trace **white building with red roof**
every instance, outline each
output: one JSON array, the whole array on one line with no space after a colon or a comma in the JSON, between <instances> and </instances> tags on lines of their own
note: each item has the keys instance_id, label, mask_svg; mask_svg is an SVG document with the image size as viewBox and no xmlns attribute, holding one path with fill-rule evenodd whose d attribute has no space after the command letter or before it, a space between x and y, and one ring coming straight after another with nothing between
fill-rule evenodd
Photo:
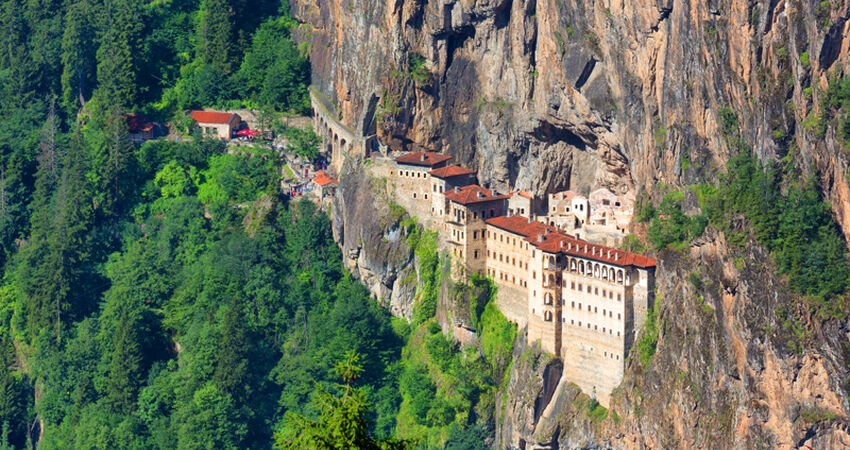
<instances>
[{"instance_id":1,"label":"white building with red roof","mask_svg":"<svg viewBox=\"0 0 850 450\"><path fill-rule=\"evenodd\" d=\"M217 137L224 140L230 140L235 130L238 129L241 123L241 119L239 115L234 113L215 111L205 111L197 110L191 112L191 117L195 120L205 136L213 137Z\"/></svg>"}]
</instances>

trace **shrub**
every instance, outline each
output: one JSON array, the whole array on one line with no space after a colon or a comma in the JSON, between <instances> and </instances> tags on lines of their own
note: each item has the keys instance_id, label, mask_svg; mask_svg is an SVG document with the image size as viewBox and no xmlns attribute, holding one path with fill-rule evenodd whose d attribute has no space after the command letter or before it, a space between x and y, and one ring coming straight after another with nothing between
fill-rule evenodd
<instances>
[{"instance_id":1,"label":"shrub","mask_svg":"<svg viewBox=\"0 0 850 450\"><path fill-rule=\"evenodd\" d=\"M658 335L658 329L655 309L651 308L648 312L646 320L644 324L643 330L636 346L638 351L638 356L639 360L644 367L647 367L651 361L656 351Z\"/></svg>"}]
</instances>

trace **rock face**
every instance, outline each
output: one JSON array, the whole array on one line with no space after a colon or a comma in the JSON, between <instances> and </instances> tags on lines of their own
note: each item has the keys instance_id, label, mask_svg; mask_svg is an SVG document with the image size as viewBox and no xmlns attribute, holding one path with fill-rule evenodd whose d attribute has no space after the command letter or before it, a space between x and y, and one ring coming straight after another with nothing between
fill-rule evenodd
<instances>
[{"instance_id":1,"label":"rock face","mask_svg":"<svg viewBox=\"0 0 850 450\"><path fill-rule=\"evenodd\" d=\"M850 197L848 152L831 125L821 139L805 123L817 115L830 77L843 75L850 61L850 1L680 0L586 1L570 0L293 0L292 10L299 23L295 38L310 43L314 85L337 104L342 121L364 135L376 134L381 143L395 149L444 151L477 172L482 185L503 190L516 187L539 195L569 187L584 194L599 186L619 193L652 190L658 183L681 186L712 179L734 151L724 136L733 127L764 162L785 157L804 171L815 170L844 234L850 238ZM799 309L765 265L766 255L758 247L728 248L721 234L705 237L685 254L659 254L659 350L646 368L633 357L606 421L588 421L577 392L558 382L548 416L536 416L533 403L544 388L539 366L516 364L505 397L507 417L497 432L502 446L533 448L582 447L709 447L724 446L841 448L849 443L847 394L850 324L822 320ZM355 273L378 295L391 298L395 314L409 315L413 289L400 283L413 261L401 238L380 225L389 215L364 178L345 178L334 205L335 232Z\"/></svg>"},{"instance_id":2,"label":"rock face","mask_svg":"<svg viewBox=\"0 0 850 450\"><path fill-rule=\"evenodd\" d=\"M398 317L412 318L413 298L417 282L417 274L411 249L407 245L406 234L399 226L399 218L392 217L385 187L381 179L373 178L353 161L343 167L344 173L332 205L334 239L341 245L344 261L355 277L368 287L373 296L385 302L391 313Z\"/></svg>"}]
</instances>

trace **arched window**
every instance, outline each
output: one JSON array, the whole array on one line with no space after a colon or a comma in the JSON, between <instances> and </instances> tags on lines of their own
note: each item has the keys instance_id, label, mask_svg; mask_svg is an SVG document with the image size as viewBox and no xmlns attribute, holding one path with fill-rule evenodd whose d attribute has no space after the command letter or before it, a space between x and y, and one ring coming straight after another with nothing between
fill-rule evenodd
<instances>
[{"instance_id":1,"label":"arched window","mask_svg":"<svg viewBox=\"0 0 850 450\"><path fill-rule=\"evenodd\" d=\"M554 280L554 276L551 274L549 274L548 279L549 286L554 286L555 281Z\"/></svg>"},{"instance_id":2,"label":"arched window","mask_svg":"<svg viewBox=\"0 0 850 450\"><path fill-rule=\"evenodd\" d=\"M576 271L576 263L575 259L570 259L570 271Z\"/></svg>"},{"instance_id":3,"label":"arched window","mask_svg":"<svg viewBox=\"0 0 850 450\"><path fill-rule=\"evenodd\" d=\"M622 269L621 269L617 271L617 282L622 284L623 282L623 273Z\"/></svg>"},{"instance_id":4,"label":"arched window","mask_svg":"<svg viewBox=\"0 0 850 450\"><path fill-rule=\"evenodd\" d=\"M602 278L605 280L609 279L608 278L608 271L607 267L603 266L602 271Z\"/></svg>"},{"instance_id":5,"label":"arched window","mask_svg":"<svg viewBox=\"0 0 850 450\"><path fill-rule=\"evenodd\" d=\"M578 265L579 271L580 273L584 274L585 270L585 265L583 261L579 261Z\"/></svg>"}]
</instances>

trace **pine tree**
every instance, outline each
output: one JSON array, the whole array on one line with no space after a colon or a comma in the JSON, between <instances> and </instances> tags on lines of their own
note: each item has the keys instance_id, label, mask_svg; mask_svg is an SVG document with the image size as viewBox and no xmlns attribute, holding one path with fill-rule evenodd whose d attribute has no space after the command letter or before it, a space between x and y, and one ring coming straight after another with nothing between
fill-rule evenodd
<instances>
[{"instance_id":1,"label":"pine tree","mask_svg":"<svg viewBox=\"0 0 850 450\"><path fill-rule=\"evenodd\" d=\"M232 72L235 52L233 47L234 11L228 0L204 0L201 11L201 19L198 34L197 58L203 64L208 64L217 68L223 73L228 75Z\"/></svg>"},{"instance_id":2,"label":"pine tree","mask_svg":"<svg viewBox=\"0 0 850 450\"><path fill-rule=\"evenodd\" d=\"M128 137L128 130L126 120L117 108L113 108L107 120L106 134L107 142L107 158L102 178L104 198L103 210L108 214L115 215L122 211L122 202L132 186L131 173L131 167L133 149Z\"/></svg>"},{"instance_id":3,"label":"pine tree","mask_svg":"<svg viewBox=\"0 0 850 450\"><path fill-rule=\"evenodd\" d=\"M109 403L116 413L127 414L133 411L136 403L136 396L141 383L143 356L140 341L142 337L139 333L139 328L141 317L139 310L130 304L133 299L117 299L122 303L118 326L115 331L111 361L109 367L106 397Z\"/></svg>"},{"instance_id":4,"label":"pine tree","mask_svg":"<svg viewBox=\"0 0 850 450\"><path fill-rule=\"evenodd\" d=\"M61 80L62 88L62 104L68 114L73 115L81 107L85 105L86 99L90 94L95 84L96 65L94 37L94 30L91 21L91 6L88 0L83 0L68 6L65 18L61 60L63 68Z\"/></svg>"},{"instance_id":5,"label":"pine tree","mask_svg":"<svg viewBox=\"0 0 850 450\"><path fill-rule=\"evenodd\" d=\"M96 55L97 63L98 94L106 107L118 106L124 108L134 108L137 103L137 85L136 74L138 70L138 55L140 51L143 27L141 6L137 0L124 0L116 2L112 0L108 0L105 4L107 13L107 29Z\"/></svg>"},{"instance_id":6,"label":"pine tree","mask_svg":"<svg viewBox=\"0 0 850 450\"><path fill-rule=\"evenodd\" d=\"M231 395L237 404L242 404L249 393L246 389L248 385L248 354L249 350L248 337L245 328L245 320L241 306L234 300L228 307L221 329L221 336L219 340L217 362L213 380L218 388Z\"/></svg>"}]
</instances>

